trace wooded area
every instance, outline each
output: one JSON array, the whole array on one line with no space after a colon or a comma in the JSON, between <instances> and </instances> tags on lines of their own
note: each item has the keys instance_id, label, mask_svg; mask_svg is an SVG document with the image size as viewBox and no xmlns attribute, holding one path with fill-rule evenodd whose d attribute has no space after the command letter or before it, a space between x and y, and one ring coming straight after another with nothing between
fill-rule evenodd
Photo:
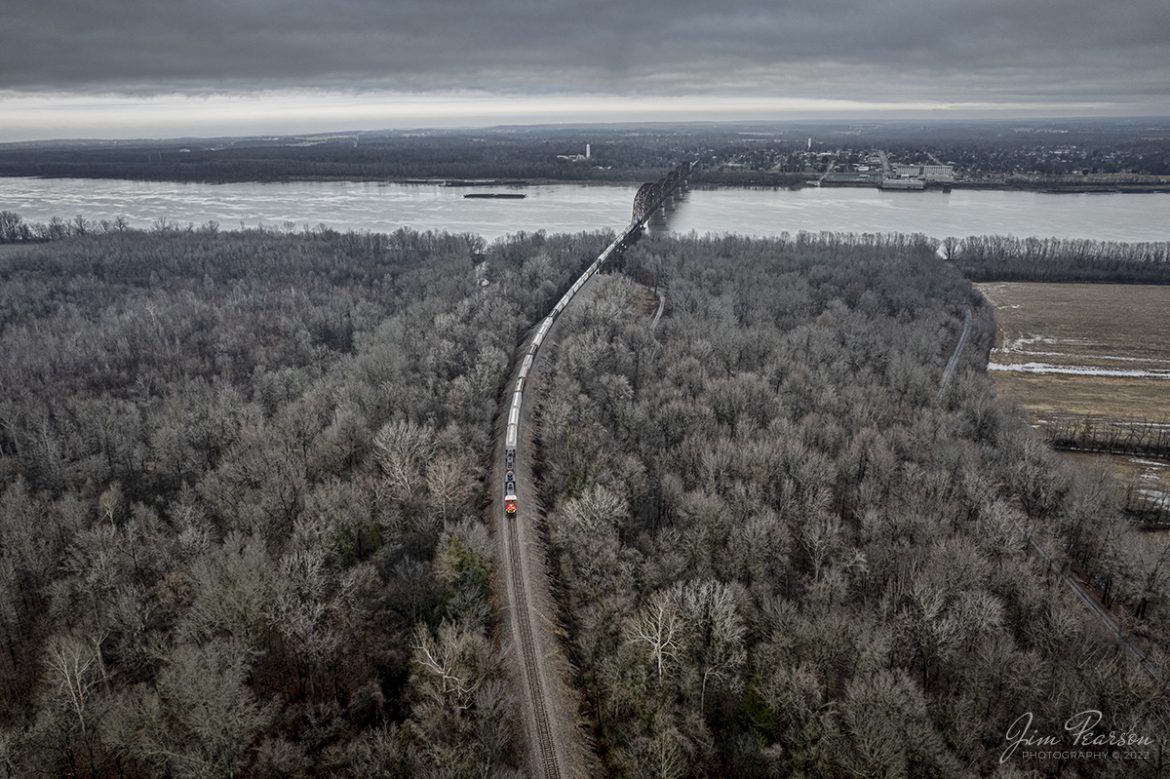
<instances>
[{"instance_id":1,"label":"wooded area","mask_svg":"<svg viewBox=\"0 0 1170 779\"><path fill-rule=\"evenodd\" d=\"M491 549L481 516L496 400L518 338L612 237L521 235L485 248L478 237L400 231L392 235L224 233L209 228L89 235L6 253L0 263L0 777L519 776L512 745L513 707L501 677L488 596ZM484 261L488 288L477 285L475 263Z\"/></svg>"},{"instance_id":2,"label":"wooded area","mask_svg":"<svg viewBox=\"0 0 1170 779\"><path fill-rule=\"evenodd\" d=\"M1049 443L1055 448L1075 451L1135 455L1170 460L1170 421L1134 419L1117 420L1082 417L1058 416L1046 420L1044 428Z\"/></svg>"},{"instance_id":3,"label":"wooded area","mask_svg":"<svg viewBox=\"0 0 1170 779\"><path fill-rule=\"evenodd\" d=\"M468 179L514 179L620 181L655 180L680 157L670 134L610 133L578 129L571 131L432 131L421 133L366 133L307 140L302 137L98 143L0 145L0 176L66 177L219 182L307 180ZM596 158L588 163L557 158L581 153L591 140ZM688 137L688 143L729 143L726 131L715 140Z\"/></svg>"},{"instance_id":4,"label":"wooded area","mask_svg":"<svg viewBox=\"0 0 1170 779\"><path fill-rule=\"evenodd\" d=\"M941 243L944 256L958 266L968 277L977 282L990 281L1106 282L1117 283L1170 283L1170 242L1136 242L1130 243L1073 239L1045 238L1022 238L1010 236L974 236L965 238L948 238Z\"/></svg>"},{"instance_id":5,"label":"wooded area","mask_svg":"<svg viewBox=\"0 0 1170 779\"><path fill-rule=\"evenodd\" d=\"M1170 422L1134 419L1100 419L1072 416L1057 416L1044 420L1043 429L1048 444L1058 450L1087 453L1122 455L1151 458L1155 460L1170 461ZM1123 484L1124 504L1125 510L1148 526L1157 527L1170 527L1170 496L1158 489L1155 484L1143 484L1140 479Z\"/></svg>"},{"instance_id":6,"label":"wooded area","mask_svg":"<svg viewBox=\"0 0 1170 779\"><path fill-rule=\"evenodd\" d=\"M1145 544L1127 521L1111 486L1063 463L1017 413L995 399L983 368L995 333L989 310L955 269L937 260L934 242L914 238L801 235L787 240L645 238L628 255L631 276L669 285L670 313L653 332L630 283L596 306L572 310L540 411L543 486L573 655L603 758L612 776L685 777L1033 775L1158 776L1166 772L1167 702L1083 606L1029 552L1024 530L1083 571L1121 622L1155 646L1165 646L1170 547ZM1008 726L1025 712L1034 712L1037 732L1060 733L1068 716L1097 708L1111 730L1146 734L1157 741L1140 761L999 762ZM975 328L953 384L939 397L939 379L971 305Z\"/></svg>"},{"instance_id":7,"label":"wooded area","mask_svg":"<svg viewBox=\"0 0 1170 779\"><path fill-rule=\"evenodd\" d=\"M220 232L211 225L195 230L111 231L10 250L0 264L0 775L57 777L519 776L512 701L502 677L488 591L492 550L481 517L497 399L518 338L612 237L523 235L487 246L470 235ZM1137 539L1110 485L1063 463L1017 414L995 399L983 369L995 330L981 299L925 238L801 234L784 240L646 238L627 253L628 275L669 286L669 313L652 332L632 280L606 279L612 293L569 309L552 372L540 391L540 470L563 617L600 755L612 776L889 776L1022 775L1027 763L997 764L1007 725L1029 710L1046 733L1087 708L1103 711L1103 726L1156 739L1142 760L1040 765L1097 776L1154 777L1166 770L1167 705L1142 673L1028 551L1024 530L1065 558L1144 647L1165 646L1170 550ZM939 396L938 381L970 305L975 327L954 383Z\"/></svg>"}]
</instances>

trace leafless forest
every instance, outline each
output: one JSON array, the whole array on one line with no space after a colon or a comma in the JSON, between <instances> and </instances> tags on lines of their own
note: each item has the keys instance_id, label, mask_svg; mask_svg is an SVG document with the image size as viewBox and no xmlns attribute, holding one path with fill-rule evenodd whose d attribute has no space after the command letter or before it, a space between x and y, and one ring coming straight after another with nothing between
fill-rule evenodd
<instances>
[{"instance_id":1,"label":"leafless forest","mask_svg":"<svg viewBox=\"0 0 1170 779\"><path fill-rule=\"evenodd\" d=\"M971 278L977 281L1018 281L1140 283L1170 284L1170 242L1128 243L1074 239L1040 238L1021 238L1010 236L973 236L964 239L950 238L943 241L942 249L946 257L955 262Z\"/></svg>"},{"instance_id":2,"label":"leafless forest","mask_svg":"<svg viewBox=\"0 0 1170 779\"><path fill-rule=\"evenodd\" d=\"M0 775L57 777L517 776L513 707L501 673L488 587L493 562L482 514L494 412L516 344L608 237L523 235L484 248L476 237L399 232L392 235L224 233L211 229L84 234L0 256ZM1017 414L993 398L983 367L994 334L990 314L962 276L924 239L803 235L790 240L647 239L632 249L612 293L570 311L539 401L539 464L561 614L596 746L609 774L622 777L1023 775L1024 763L997 764L1007 725L1028 710L1050 731L1075 712L1099 708L1109 727L1157 738L1145 759L1105 764L1045 764L1052 771L1139 777L1165 772L1166 700L1028 551L1027 532L1095 585L1103 603L1146 646L1165 645L1170 557L1137 539L1108 484L1063 464ZM969 305L976 325L954 382L940 396L939 379ZM668 313L652 331L632 280L667 286Z\"/></svg>"},{"instance_id":3,"label":"leafless forest","mask_svg":"<svg viewBox=\"0 0 1170 779\"><path fill-rule=\"evenodd\" d=\"M206 229L84 236L4 255L0 266L0 776L195 777L324 775L361 777L510 775L513 716L499 673L488 598L489 542L479 515L496 398L521 331L607 242L606 236L522 236L486 249L488 288L476 285L479 238L399 232L392 235L221 233Z\"/></svg>"},{"instance_id":4,"label":"leafless forest","mask_svg":"<svg viewBox=\"0 0 1170 779\"><path fill-rule=\"evenodd\" d=\"M827 236L783 241L728 239L645 241L632 250L629 271L635 278L669 284L670 311L656 332L621 300L581 312L563 343L543 411L544 481L572 645L598 743L612 773L619 776L963 776L1029 768L998 763L1008 725L1027 710L1035 713L1037 727L1059 733L1066 717L1097 708L1114 729L1144 732L1159 740L1146 761L1042 765L1046 770L1133 777L1162 775L1167 724L1165 699L1069 594L1026 551L1025 531L1099 583L1105 601L1126 625L1164 645L1169 556L1139 542L1108 486L1064 465L1017 414L995 400L982 368L995 333L988 310L954 269L936 260L934 244L917 240ZM975 307L976 330L952 386L938 398L939 379L968 305Z\"/></svg>"}]
</instances>

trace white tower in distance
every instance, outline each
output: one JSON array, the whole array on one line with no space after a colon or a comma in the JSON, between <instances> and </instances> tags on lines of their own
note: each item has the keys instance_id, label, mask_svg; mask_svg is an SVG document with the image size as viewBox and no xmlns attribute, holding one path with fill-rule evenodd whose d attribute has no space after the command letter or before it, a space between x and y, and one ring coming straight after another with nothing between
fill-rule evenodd
<instances>
[{"instance_id":1,"label":"white tower in distance","mask_svg":"<svg viewBox=\"0 0 1170 779\"><path fill-rule=\"evenodd\" d=\"M591 146L588 142L585 148L585 159L590 159L591 155Z\"/></svg>"}]
</instances>

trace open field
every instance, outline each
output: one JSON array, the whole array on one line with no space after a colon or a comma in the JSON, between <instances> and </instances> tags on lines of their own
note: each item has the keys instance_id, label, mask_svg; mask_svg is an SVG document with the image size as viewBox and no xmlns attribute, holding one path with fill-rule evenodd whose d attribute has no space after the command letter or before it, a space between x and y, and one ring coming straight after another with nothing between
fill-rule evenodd
<instances>
[{"instance_id":1,"label":"open field","mask_svg":"<svg viewBox=\"0 0 1170 779\"><path fill-rule=\"evenodd\" d=\"M989 283L976 285L994 307L999 331L989 367L1000 393L1018 403L1040 423L1061 416L1091 417L1103 420L1136 419L1159 421L1170 419L1170 309L1170 287L1139 285L1014 283Z\"/></svg>"},{"instance_id":2,"label":"open field","mask_svg":"<svg viewBox=\"0 0 1170 779\"><path fill-rule=\"evenodd\" d=\"M999 393L1022 407L1058 447L1099 451L1095 453L1068 453L1071 459L1084 465L1099 464L1114 475L1132 511L1165 515L1170 488L1170 463L1151 457L1165 455L1170 430L1170 286L1018 283L992 283L976 285L994 307L998 331L988 368Z\"/></svg>"}]
</instances>

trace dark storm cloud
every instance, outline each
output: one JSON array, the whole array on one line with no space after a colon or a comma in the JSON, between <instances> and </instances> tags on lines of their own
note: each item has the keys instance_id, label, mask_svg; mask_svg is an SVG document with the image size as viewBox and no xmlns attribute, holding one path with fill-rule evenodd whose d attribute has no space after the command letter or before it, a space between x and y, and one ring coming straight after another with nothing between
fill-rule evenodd
<instances>
[{"instance_id":1,"label":"dark storm cloud","mask_svg":"<svg viewBox=\"0 0 1170 779\"><path fill-rule=\"evenodd\" d=\"M75 0L7 0L0 29L0 89L49 90L201 91L296 87L427 90L461 88L535 92L543 90L677 94L718 91L866 99L1136 101L1164 104L1170 91L1170 3L1165 0L844 0L619 2L606 0L584 3L561 0L435 0L423 3L386 0L116 0L98 3Z\"/></svg>"}]
</instances>

